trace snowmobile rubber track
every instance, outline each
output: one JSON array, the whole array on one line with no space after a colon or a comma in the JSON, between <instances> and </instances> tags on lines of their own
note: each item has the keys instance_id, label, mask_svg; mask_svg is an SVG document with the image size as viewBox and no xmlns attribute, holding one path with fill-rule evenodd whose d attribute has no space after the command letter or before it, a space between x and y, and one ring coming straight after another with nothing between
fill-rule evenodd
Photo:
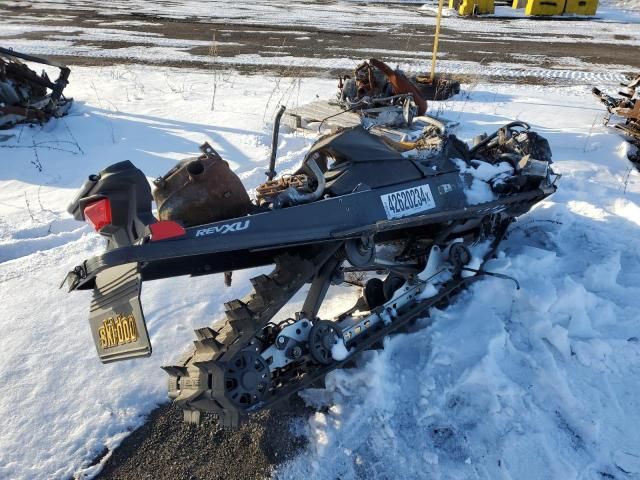
<instances>
[{"instance_id":1,"label":"snowmobile rubber track","mask_svg":"<svg viewBox=\"0 0 640 480\"><path fill-rule=\"evenodd\" d=\"M225 402L225 390L224 368L236 354L248 346L252 350L256 349L252 341L256 335L291 298L302 286L310 281L318 271L338 250L343 242L335 242L323 247L311 260L286 254L275 257L275 269L268 275L261 275L251 279L254 291L242 300L237 299L226 303L226 320L215 328L206 327L194 330L197 338L192 349L180 359L177 365L162 367L169 375L169 396L183 407L186 423L199 423L200 411L206 411L217 415L221 426L235 428L239 424L242 411L230 401Z\"/></svg>"},{"instance_id":2,"label":"snowmobile rubber track","mask_svg":"<svg viewBox=\"0 0 640 480\"><path fill-rule=\"evenodd\" d=\"M294 379L285 381L265 400L244 407L229 401L226 395L224 369L239 351L260 352L260 343L256 337L272 318L305 283L309 282L342 246L342 241L322 250L312 260L286 255L275 258L276 267L270 275L262 275L251 279L255 291L242 300L235 300L225 303L227 320L217 327L206 327L195 330L197 339L192 349L175 366L163 367L169 375L169 395L183 408L185 422L199 424L201 412L208 412L217 415L220 425L227 428L238 428L242 419L246 415L271 406L290 397L294 393L318 383L330 372L345 365L356 354L372 348L386 337L419 317L436 305L448 305L451 298L471 283L481 278L482 272L470 277L456 277L444 284L439 293L434 297L417 302L390 324L371 332L352 347L349 357L341 361L335 361L326 366L306 363L294 370ZM505 221L499 228L483 263L493 256L511 221ZM295 374L299 370L306 372L302 377Z\"/></svg>"},{"instance_id":3,"label":"snowmobile rubber track","mask_svg":"<svg viewBox=\"0 0 640 480\"><path fill-rule=\"evenodd\" d=\"M449 305L452 298L472 283L484 277L482 270L487 261L494 256L498 247L505 236L511 220L503 222L496 233L496 236L492 242L491 248L484 258L478 274L468 277L455 277L444 284L440 292L433 297L416 302L407 312L395 319L389 324L375 331L370 332L368 336L361 340L351 349L348 357L340 361L335 361L329 365L316 367L313 373L306 375L301 379L282 388L276 396L261 404L248 409L247 413L270 407L303 389L311 387L324 379L326 375L332 371L343 367L351 361L354 355L373 348L386 337L393 333L398 331L421 316L429 316L428 310L435 306L445 307Z\"/></svg>"},{"instance_id":4,"label":"snowmobile rubber track","mask_svg":"<svg viewBox=\"0 0 640 480\"><path fill-rule=\"evenodd\" d=\"M431 298L417 303L413 308L387 326L372 334L367 338L359 342L346 359L341 361L337 361L327 366L320 366L311 374L305 376L300 380L281 389L275 397L261 404L247 410L247 413L270 407L305 388L309 388L323 380L326 375L332 371L344 367L357 354L370 349L386 337L404 327L421 316L428 316L428 310L437 305L447 306L453 296L472 283L481 278L481 273L471 277L457 279L448 283L442 292Z\"/></svg>"}]
</instances>

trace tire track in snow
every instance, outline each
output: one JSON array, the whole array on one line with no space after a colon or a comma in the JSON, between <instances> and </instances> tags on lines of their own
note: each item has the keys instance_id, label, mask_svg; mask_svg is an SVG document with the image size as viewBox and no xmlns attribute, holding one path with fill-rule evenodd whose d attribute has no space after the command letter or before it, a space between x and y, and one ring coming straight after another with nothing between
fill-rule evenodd
<instances>
[{"instance_id":1,"label":"tire track in snow","mask_svg":"<svg viewBox=\"0 0 640 480\"><path fill-rule=\"evenodd\" d=\"M30 256L34 254L64 246L80 239L89 230L85 225L74 229L57 233L50 233L42 237L22 238L15 238L19 235L15 235L13 239L0 243L0 264L17 259ZM22 232L15 232L18 234Z\"/></svg>"},{"instance_id":2,"label":"tire track in snow","mask_svg":"<svg viewBox=\"0 0 640 480\"><path fill-rule=\"evenodd\" d=\"M569 80L575 83L584 83L588 84L597 83L619 83L627 80L626 76L620 73L607 71L593 71L557 69L529 68L522 68L502 66L490 66L462 65L455 62L442 61L445 70L451 74L478 74L483 76L492 77L529 78L534 78L548 80Z\"/></svg>"},{"instance_id":3,"label":"tire track in snow","mask_svg":"<svg viewBox=\"0 0 640 480\"><path fill-rule=\"evenodd\" d=\"M96 254L102 247L102 239L92 236L76 235L73 231L74 235L64 235L59 239L63 242L58 245L50 245L49 248L37 249L22 256L0 262L0 285L29 273L38 271L45 267L52 265L60 265L60 278L56 278L51 282L47 278L48 283L58 283L62 280L65 266L72 267L74 258L80 259L90 256L95 252Z\"/></svg>"}]
</instances>

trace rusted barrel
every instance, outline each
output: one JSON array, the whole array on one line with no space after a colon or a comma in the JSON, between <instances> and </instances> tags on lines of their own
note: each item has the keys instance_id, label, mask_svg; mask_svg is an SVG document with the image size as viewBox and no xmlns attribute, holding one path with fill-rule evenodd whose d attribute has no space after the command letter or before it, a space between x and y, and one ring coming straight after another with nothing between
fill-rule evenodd
<instances>
[{"instance_id":1,"label":"rusted barrel","mask_svg":"<svg viewBox=\"0 0 640 480\"><path fill-rule=\"evenodd\" d=\"M241 181L214 149L205 143L201 148L204 153L199 157L189 158L182 161L163 176L154 181L155 187L153 194L158 210L159 219L177 221L188 227L244 216L251 211L252 204Z\"/></svg>"}]
</instances>

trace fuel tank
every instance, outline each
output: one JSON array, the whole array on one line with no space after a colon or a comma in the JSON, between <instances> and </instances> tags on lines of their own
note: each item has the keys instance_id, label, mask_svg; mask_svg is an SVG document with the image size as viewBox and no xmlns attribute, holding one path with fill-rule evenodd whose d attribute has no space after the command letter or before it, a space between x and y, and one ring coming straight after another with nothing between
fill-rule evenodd
<instances>
[{"instance_id":1,"label":"fuel tank","mask_svg":"<svg viewBox=\"0 0 640 480\"><path fill-rule=\"evenodd\" d=\"M158 219L177 221L188 227L244 216L250 212L253 206L241 181L229 166L209 144L205 143L200 147L203 154L198 157L189 158L182 161L163 176L154 181L155 188L153 194L158 210Z\"/></svg>"}]
</instances>

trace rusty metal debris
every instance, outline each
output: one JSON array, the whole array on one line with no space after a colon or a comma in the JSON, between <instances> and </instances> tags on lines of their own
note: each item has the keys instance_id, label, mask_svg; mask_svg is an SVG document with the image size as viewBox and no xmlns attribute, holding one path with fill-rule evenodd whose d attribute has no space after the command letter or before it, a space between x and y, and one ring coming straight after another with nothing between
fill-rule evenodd
<instances>
[{"instance_id":1,"label":"rusty metal debris","mask_svg":"<svg viewBox=\"0 0 640 480\"><path fill-rule=\"evenodd\" d=\"M256 192L256 200L259 205L271 204L277 196L290 188L298 190L309 190L309 179L307 175L303 174L291 175L283 176L276 180L270 180L257 187Z\"/></svg>"},{"instance_id":2,"label":"rusty metal debris","mask_svg":"<svg viewBox=\"0 0 640 480\"><path fill-rule=\"evenodd\" d=\"M74 99L64 97L63 90L67 87L70 70L67 66L53 62L47 59L24 54L0 47L0 128L9 128L18 123L44 123L52 117L61 117L67 113ZM60 76L53 82L44 71L39 75L20 60L56 67L60 70Z\"/></svg>"},{"instance_id":3,"label":"rusty metal debris","mask_svg":"<svg viewBox=\"0 0 640 480\"><path fill-rule=\"evenodd\" d=\"M445 100L459 93L460 93L460 83L450 78L444 76L436 75L433 78L429 75L417 75L410 79L415 83L423 97L428 100L440 101Z\"/></svg>"},{"instance_id":4,"label":"rusty metal debris","mask_svg":"<svg viewBox=\"0 0 640 480\"><path fill-rule=\"evenodd\" d=\"M394 70L383 62L372 58L360 64L354 71L353 79L349 76L343 76L339 78L339 87L338 97L340 102L349 109L366 108L379 105L398 105L399 101L404 101L408 94L412 99L418 115L425 114L427 107L427 103L415 85L399 70Z\"/></svg>"},{"instance_id":5,"label":"rusty metal debris","mask_svg":"<svg viewBox=\"0 0 640 480\"><path fill-rule=\"evenodd\" d=\"M606 106L608 112L604 120L605 125L610 124L613 116L621 118L612 124L614 128L618 129L621 133L630 143L636 147L635 151L629 152L629 158L640 170L640 74L626 84L621 84L624 89L618 93L621 97L616 98L609 95L594 87L591 92Z\"/></svg>"},{"instance_id":6,"label":"rusty metal debris","mask_svg":"<svg viewBox=\"0 0 640 480\"><path fill-rule=\"evenodd\" d=\"M448 98L460 91L459 83L454 81L438 77L433 79L427 76L414 76L410 78L398 69L394 70L382 61L372 58L362 63L354 70L353 77L347 75L339 77L337 100L342 108L349 111L357 111L362 117L375 118L385 124L410 124L413 117L424 115L427 109L427 100L440 100Z\"/></svg>"},{"instance_id":7,"label":"rusty metal debris","mask_svg":"<svg viewBox=\"0 0 640 480\"><path fill-rule=\"evenodd\" d=\"M189 158L182 161L163 176L154 181L155 188L153 192L153 196L158 208L159 220L180 220L186 227L246 215L251 210L251 202L241 181L220 156L207 142L200 147L202 155L196 158Z\"/></svg>"}]
</instances>

